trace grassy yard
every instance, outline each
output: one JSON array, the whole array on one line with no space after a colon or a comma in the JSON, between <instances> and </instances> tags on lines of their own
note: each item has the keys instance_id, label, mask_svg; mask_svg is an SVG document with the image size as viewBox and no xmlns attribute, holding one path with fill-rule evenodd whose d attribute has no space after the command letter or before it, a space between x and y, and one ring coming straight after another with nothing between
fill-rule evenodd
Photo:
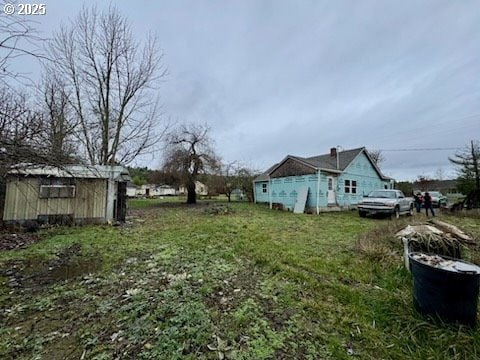
<instances>
[{"instance_id":1,"label":"grassy yard","mask_svg":"<svg viewBox=\"0 0 480 360\"><path fill-rule=\"evenodd\" d=\"M100 226L49 229L41 232L41 240L26 249L0 252L0 358L25 359L39 358L52 359L293 359L476 359L480 357L480 331L434 322L418 314L412 306L411 277L403 267L400 244L391 240L392 232L406 223L419 221L419 216L397 220L360 219L355 212L329 213L319 215L296 215L246 203L218 204L210 202L193 207L153 200L136 200L131 202L129 223L123 227ZM479 218L443 217L480 238ZM479 254L472 250L469 255L475 262Z\"/></svg>"}]
</instances>

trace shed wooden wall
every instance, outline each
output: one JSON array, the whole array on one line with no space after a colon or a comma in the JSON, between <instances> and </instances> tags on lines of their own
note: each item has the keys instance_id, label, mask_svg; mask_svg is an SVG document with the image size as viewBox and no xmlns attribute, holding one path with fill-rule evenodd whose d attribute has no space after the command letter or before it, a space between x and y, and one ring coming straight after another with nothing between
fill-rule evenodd
<instances>
[{"instance_id":1,"label":"shed wooden wall","mask_svg":"<svg viewBox=\"0 0 480 360\"><path fill-rule=\"evenodd\" d=\"M3 217L4 221L14 221L37 220L39 215L72 215L75 222L105 222L106 195L106 180L102 179L76 179L75 197L71 198L39 198L40 184L39 178L35 177L16 177L12 176L7 179L5 206Z\"/></svg>"}]
</instances>

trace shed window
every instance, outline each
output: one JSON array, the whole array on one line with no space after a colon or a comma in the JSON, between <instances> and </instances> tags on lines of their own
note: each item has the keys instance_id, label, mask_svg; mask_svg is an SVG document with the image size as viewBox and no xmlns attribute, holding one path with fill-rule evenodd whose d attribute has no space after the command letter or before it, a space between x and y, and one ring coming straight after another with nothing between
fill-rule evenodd
<instances>
[{"instance_id":1,"label":"shed window","mask_svg":"<svg viewBox=\"0 0 480 360\"><path fill-rule=\"evenodd\" d=\"M268 184L264 183L262 185L262 193L267 193L267 185Z\"/></svg>"},{"instance_id":2,"label":"shed window","mask_svg":"<svg viewBox=\"0 0 480 360\"><path fill-rule=\"evenodd\" d=\"M345 185L344 190L345 194L356 194L357 192L357 181L355 180L345 180Z\"/></svg>"},{"instance_id":3,"label":"shed window","mask_svg":"<svg viewBox=\"0 0 480 360\"><path fill-rule=\"evenodd\" d=\"M75 185L60 185L54 184L56 185L40 185L40 189L39 196L41 198L75 198Z\"/></svg>"},{"instance_id":4,"label":"shed window","mask_svg":"<svg viewBox=\"0 0 480 360\"><path fill-rule=\"evenodd\" d=\"M48 177L39 179L40 185L38 196L40 198L46 199L53 198L75 198L75 179L71 178L62 178Z\"/></svg>"}]
</instances>

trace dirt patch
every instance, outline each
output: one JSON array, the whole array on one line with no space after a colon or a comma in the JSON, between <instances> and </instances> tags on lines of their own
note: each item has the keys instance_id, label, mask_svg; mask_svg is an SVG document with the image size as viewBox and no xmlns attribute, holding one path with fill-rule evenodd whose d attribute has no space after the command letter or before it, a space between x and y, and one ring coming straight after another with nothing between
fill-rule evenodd
<instances>
[{"instance_id":1,"label":"dirt patch","mask_svg":"<svg viewBox=\"0 0 480 360\"><path fill-rule=\"evenodd\" d=\"M230 207L226 205L222 204L213 204L215 205L211 205L204 209L204 213L211 215L226 215L234 213L234 210Z\"/></svg>"},{"instance_id":2,"label":"dirt patch","mask_svg":"<svg viewBox=\"0 0 480 360\"><path fill-rule=\"evenodd\" d=\"M244 270L218 283L214 288L211 294L208 295L206 299L206 304L211 308L217 309L220 312L227 312L234 308L244 299L254 296L258 283L258 279L259 275L255 269L251 266L245 266Z\"/></svg>"},{"instance_id":3,"label":"dirt patch","mask_svg":"<svg viewBox=\"0 0 480 360\"><path fill-rule=\"evenodd\" d=\"M0 233L0 251L4 251L22 248L24 248L35 242L39 241L39 237L36 233L20 232L14 232L10 233L6 232L4 233Z\"/></svg>"}]
</instances>

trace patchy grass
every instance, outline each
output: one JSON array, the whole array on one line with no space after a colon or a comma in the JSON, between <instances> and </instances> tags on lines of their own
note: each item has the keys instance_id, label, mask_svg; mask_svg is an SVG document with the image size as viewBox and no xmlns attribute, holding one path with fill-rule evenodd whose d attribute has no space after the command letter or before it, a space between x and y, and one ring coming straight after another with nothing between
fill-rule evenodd
<instances>
[{"instance_id":1,"label":"patchy grass","mask_svg":"<svg viewBox=\"0 0 480 360\"><path fill-rule=\"evenodd\" d=\"M0 253L1 276L0 297L0 358L97 359L123 358L148 359L217 359L222 357L234 359L302 358L309 359L354 359L476 359L480 348L480 331L433 323L413 310L410 275L403 269L401 246L389 237L400 225L419 220L419 216L398 220L360 219L355 212L296 215L246 203L235 203L220 206L205 201L193 207L180 204L165 205L155 200L136 200L129 205L132 210L129 224L122 227L103 226L44 230L40 235L42 240L25 249ZM478 218L444 218L478 237L480 230Z\"/></svg>"}]
</instances>

